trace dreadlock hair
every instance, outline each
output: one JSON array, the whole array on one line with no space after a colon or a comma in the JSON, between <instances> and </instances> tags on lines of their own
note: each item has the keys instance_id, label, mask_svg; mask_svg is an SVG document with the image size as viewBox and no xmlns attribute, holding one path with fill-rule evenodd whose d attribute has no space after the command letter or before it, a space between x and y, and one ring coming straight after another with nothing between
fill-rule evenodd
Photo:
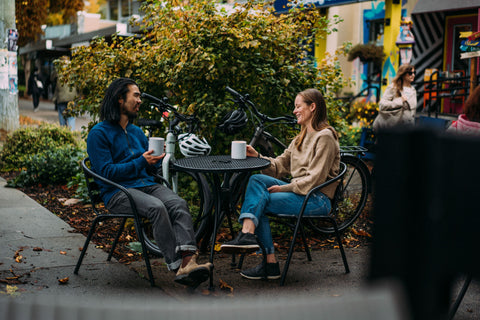
<instances>
[{"instance_id":1,"label":"dreadlock hair","mask_svg":"<svg viewBox=\"0 0 480 320\"><path fill-rule=\"evenodd\" d=\"M322 94L318 89L310 88L298 93L298 96L301 96L304 102L308 105L315 103L316 107L313 112L312 123L312 128L317 131L320 131L328 127L332 132L335 138L338 140L338 137L334 129L328 124L327 117L327 113L326 104ZM301 131L297 136L295 144L297 148L297 150L301 151L301 146L304 140L307 130L306 126L302 126Z\"/></svg>"},{"instance_id":2,"label":"dreadlock hair","mask_svg":"<svg viewBox=\"0 0 480 320\"><path fill-rule=\"evenodd\" d=\"M107 89L103 100L101 104L100 111L100 121L108 121L112 123L119 123L121 114L120 111L119 99L126 99L126 96L129 90L129 85L137 85L135 81L131 79L127 78L118 78L111 83Z\"/></svg>"}]
</instances>

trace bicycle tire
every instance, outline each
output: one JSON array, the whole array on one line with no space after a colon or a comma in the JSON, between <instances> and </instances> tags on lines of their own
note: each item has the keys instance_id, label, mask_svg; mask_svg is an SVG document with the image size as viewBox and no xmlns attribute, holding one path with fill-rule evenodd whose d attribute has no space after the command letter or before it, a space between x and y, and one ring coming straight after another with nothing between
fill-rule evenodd
<instances>
[{"instance_id":1,"label":"bicycle tire","mask_svg":"<svg viewBox=\"0 0 480 320\"><path fill-rule=\"evenodd\" d=\"M341 199L338 202L338 207L334 215L338 225L338 230L341 232L350 227L357 219L363 210L365 206L368 194L370 173L367 167L363 161L355 156L346 154L341 156L341 161L347 165L347 172L343 181L343 185L340 186L343 190ZM308 221L311 228L318 232L328 234L334 233L334 228L330 225L317 219L313 219Z\"/></svg>"}]
</instances>

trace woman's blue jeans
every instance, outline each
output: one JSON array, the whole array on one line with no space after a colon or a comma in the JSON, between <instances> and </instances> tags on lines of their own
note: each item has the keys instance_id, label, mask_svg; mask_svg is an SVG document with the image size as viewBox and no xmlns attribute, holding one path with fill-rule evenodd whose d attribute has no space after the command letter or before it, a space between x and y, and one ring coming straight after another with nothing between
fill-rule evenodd
<instances>
[{"instance_id":1,"label":"woman's blue jeans","mask_svg":"<svg viewBox=\"0 0 480 320\"><path fill-rule=\"evenodd\" d=\"M284 181L262 174L255 174L250 177L246 190L245 199L241 209L241 213L239 219L242 224L244 218L250 218L256 226L255 233L265 248L267 254L274 254L274 248L269 221L268 217L264 214L267 212L276 213L299 213L305 196L296 194L292 192L285 192L269 193L267 188L273 185L283 185L288 184ZM329 197L319 192L311 196L305 211L304 216L319 215L325 215L329 213L331 209L331 203Z\"/></svg>"}]
</instances>

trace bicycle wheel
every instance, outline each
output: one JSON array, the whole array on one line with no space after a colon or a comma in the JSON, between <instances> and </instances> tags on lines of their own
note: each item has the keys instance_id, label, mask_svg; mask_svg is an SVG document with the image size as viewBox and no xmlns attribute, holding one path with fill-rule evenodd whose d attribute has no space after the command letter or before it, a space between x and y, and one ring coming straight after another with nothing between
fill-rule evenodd
<instances>
[{"instance_id":1,"label":"bicycle wheel","mask_svg":"<svg viewBox=\"0 0 480 320\"><path fill-rule=\"evenodd\" d=\"M342 187L342 196L338 203L338 208L334 214L337 221L339 231L342 231L351 226L361 213L365 205L367 198L370 173L367 167L362 160L352 155L342 155L340 160L347 165L347 171L344 178ZM320 221L313 219L309 221L310 226L316 231L323 233L334 233L333 227Z\"/></svg>"}]
</instances>

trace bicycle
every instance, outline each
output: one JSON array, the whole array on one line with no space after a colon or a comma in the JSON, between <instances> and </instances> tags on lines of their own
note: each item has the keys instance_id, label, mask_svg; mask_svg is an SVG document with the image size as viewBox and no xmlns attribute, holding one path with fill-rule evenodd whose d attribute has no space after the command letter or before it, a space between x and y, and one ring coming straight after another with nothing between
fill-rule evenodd
<instances>
[{"instance_id":1,"label":"bicycle","mask_svg":"<svg viewBox=\"0 0 480 320\"><path fill-rule=\"evenodd\" d=\"M212 150L204 138L200 139L194 134L199 123L199 119L193 115L186 115L178 112L177 109L168 103L166 98L161 99L143 92L141 97L150 100L150 107L158 112L168 119L167 113L173 113L173 117L170 117L167 134L165 142L165 155L158 170L162 172L162 177L169 182L172 189L175 193L178 193L178 173L172 170L172 164L175 160L175 149L176 142L179 142L181 153L185 156L191 156L206 155ZM197 243L203 238L205 225L202 219L205 219L206 213L212 211L214 203L207 178L202 173L191 173L187 173L194 181L198 188L199 197L200 201L198 214L194 217L193 222ZM154 129L163 129L164 125L162 121L151 119L137 119L137 125L147 128L149 138ZM180 122L186 123L187 129L185 133L179 126ZM147 245L151 249L152 243L149 236L145 236Z\"/></svg>"},{"instance_id":2,"label":"bicycle","mask_svg":"<svg viewBox=\"0 0 480 320\"><path fill-rule=\"evenodd\" d=\"M368 149L357 146L342 146L340 151L341 155L341 161L347 165L347 172L343 181L341 197L336 215L339 231L343 231L352 225L361 213L365 205L370 187L370 172L367 166L360 157ZM233 102L238 106L241 111L250 113L251 118L255 124L255 131L253 136L249 143L252 147L259 148L261 154L273 157L277 155L273 153L274 146L283 151L288 147L285 144L266 130L270 125L283 123L292 126L296 125L296 119L292 116L285 116L272 118L260 112L253 102L249 98L248 94L243 95L229 87L225 89L234 97ZM237 184L239 189L236 194L242 194L243 188L245 188L248 177L237 175L232 178L237 180L232 182ZM312 222L310 226L319 232L326 233L334 233L334 228ZM229 126L225 124L229 120L224 118L223 127L241 129L242 123L237 120L243 118L237 115L236 120L238 124Z\"/></svg>"}]
</instances>

